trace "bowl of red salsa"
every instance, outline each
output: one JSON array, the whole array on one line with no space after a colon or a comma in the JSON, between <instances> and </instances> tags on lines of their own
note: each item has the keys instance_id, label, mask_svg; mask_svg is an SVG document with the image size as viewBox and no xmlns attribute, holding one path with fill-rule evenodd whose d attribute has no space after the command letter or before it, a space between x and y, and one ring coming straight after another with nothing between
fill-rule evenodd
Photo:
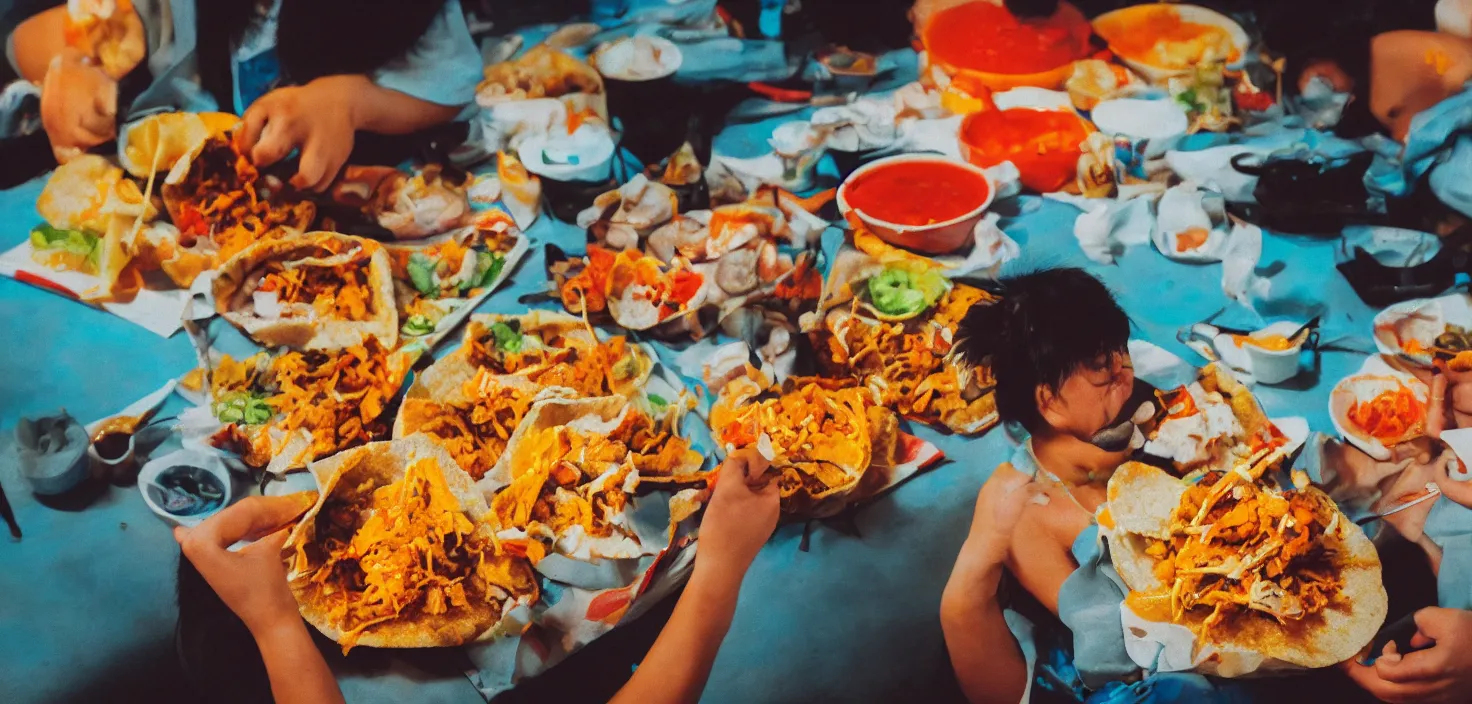
<instances>
[{"instance_id":1,"label":"bowl of red salsa","mask_svg":"<svg viewBox=\"0 0 1472 704\"><path fill-rule=\"evenodd\" d=\"M1072 110L1051 110L1018 107L1005 110L990 110L971 114L962 121L959 134L960 150L966 161L983 168L988 168L1009 160L1018 168L1022 185L1035 192L1045 193L1059 191L1076 178L1078 162L1083 153L1081 145L1095 129L1092 125Z\"/></svg>"},{"instance_id":2,"label":"bowl of red salsa","mask_svg":"<svg viewBox=\"0 0 1472 704\"><path fill-rule=\"evenodd\" d=\"M973 165L936 155L908 154L877 160L855 170L837 190L838 207L847 219L854 219L883 240L893 245L927 254L950 253L968 246L973 242L973 230L991 204L995 189L986 173Z\"/></svg>"},{"instance_id":3,"label":"bowl of red salsa","mask_svg":"<svg viewBox=\"0 0 1472 704\"><path fill-rule=\"evenodd\" d=\"M1020 19L1000 4L980 0L957 5L933 14L920 33L927 61L953 74L972 75L994 91L1023 86L1059 88L1071 74L1073 63L1096 53L1091 41L1092 28L1082 12L1068 2L1060 2L1053 16L1039 19Z\"/></svg>"}]
</instances>

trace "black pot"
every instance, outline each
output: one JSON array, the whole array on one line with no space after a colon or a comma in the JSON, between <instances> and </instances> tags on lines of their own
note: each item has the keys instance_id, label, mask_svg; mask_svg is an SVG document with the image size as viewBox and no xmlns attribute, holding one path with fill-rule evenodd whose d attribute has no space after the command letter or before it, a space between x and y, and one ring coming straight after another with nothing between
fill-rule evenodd
<instances>
[{"instance_id":1,"label":"black pot","mask_svg":"<svg viewBox=\"0 0 1472 704\"><path fill-rule=\"evenodd\" d=\"M542 177L542 195L548 211L558 220L569 223L574 223L579 212L591 206L596 198L603 193L618 188L618 183L612 178L601 181L583 181L579 180L561 181Z\"/></svg>"}]
</instances>

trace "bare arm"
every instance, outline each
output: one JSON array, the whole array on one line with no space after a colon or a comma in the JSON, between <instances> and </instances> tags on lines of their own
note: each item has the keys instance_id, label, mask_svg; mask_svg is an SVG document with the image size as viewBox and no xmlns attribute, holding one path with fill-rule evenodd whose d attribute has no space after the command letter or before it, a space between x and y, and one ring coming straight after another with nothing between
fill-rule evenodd
<instances>
[{"instance_id":1,"label":"bare arm","mask_svg":"<svg viewBox=\"0 0 1472 704\"><path fill-rule=\"evenodd\" d=\"M1024 657L1005 621L997 593L1003 571L1000 563L971 568L958 561L942 597L941 621L948 653L958 682L968 701L974 704L1015 704L1021 700L1029 677Z\"/></svg>"},{"instance_id":2,"label":"bare arm","mask_svg":"<svg viewBox=\"0 0 1472 704\"><path fill-rule=\"evenodd\" d=\"M696 568L672 615L644 660L631 678L610 701L616 704L649 703L653 704L695 702L700 697L721 643L731 624L743 574L723 568L701 569L708 564L697 560Z\"/></svg>"},{"instance_id":3,"label":"bare arm","mask_svg":"<svg viewBox=\"0 0 1472 704\"><path fill-rule=\"evenodd\" d=\"M1071 540L1064 542L1059 534L1060 528L1043 515L1048 506L1035 506L1022 516L1013 535L1008 565L1026 590L1052 613L1058 614L1059 593L1064 582L1078 568L1070 556ZM1053 505L1059 504L1055 497ZM1026 555L1026 560L1017 558Z\"/></svg>"},{"instance_id":4,"label":"bare arm","mask_svg":"<svg viewBox=\"0 0 1472 704\"><path fill-rule=\"evenodd\" d=\"M357 78L362 80L352 92L354 97L355 125L357 129L378 134L393 135L407 134L449 122L455 118L464 106L448 106L422 100L398 91L379 86L363 76L337 78Z\"/></svg>"},{"instance_id":5,"label":"bare arm","mask_svg":"<svg viewBox=\"0 0 1472 704\"><path fill-rule=\"evenodd\" d=\"M253 634L266 666L274 700L279 704L332 704L345 702L336 681L320 651L316 647L302 620L297 618L268 631Z\"/></svg>"},{"instance_id":6,"label":"bare arm","mask_svg":"<svg viewBox=\"0 0 1472 704\"><path fill-rule=\"evenodd\" d=\"M275 701L281 704L336 704L344 701L335 680L308 633L286 581L286 567L280 555L292 522L315 502L315 492L278 497L248 497L192 528L177 528L174 532L183 552L229 608L240 617L254 637L265 663ZM227 547L244 538L258 541L233 553Z\"/></svg>"},{"instance_id":7,"label":"bare arm","mask_svg":"<svg viewBox=\"0 0 1472 704\"><path fill-rule=\"evenodd\" d=\"M620 704L687 704L699 700L722 640L731 625L741 584L748 567L777 524L780 503L778 487L765 475L769 464L755 449L748 448L731 454L719 469L716 485L701 524L699 545L694 572L671 616L645 658L632 677L610 701Z\"/></svg>"},{"instance_id":8,"label":"bare arm","mask_svg":"<svg viewBox=\"0 0 1472 704\"><path fill-rule=\"evenodd\" d=\"M63 5L42 12L29 18L16 27L11 36L18 70L21 76L31 82L38 83L42 80L53 58L62 54L66 47L64 29L67 8Z\"/></svg>"},{"instance_id":9,"label":"bare arm","mask_svg":"<svg viewBox=\"0 0 1472 704\"><path fill-rule=\"evenodd\" d=\"M1026 476L1005 463L998 467L979 492L972 525L942 596L941 621L948 652L958 681L968 700L974 704L1014 704L1022 699L1029 678L1024 657L1005 620L1002 607L997 595L1013 534L1019 530L1024 506L1034 497L1039 487Z\"/></svg>"}]
</instances>

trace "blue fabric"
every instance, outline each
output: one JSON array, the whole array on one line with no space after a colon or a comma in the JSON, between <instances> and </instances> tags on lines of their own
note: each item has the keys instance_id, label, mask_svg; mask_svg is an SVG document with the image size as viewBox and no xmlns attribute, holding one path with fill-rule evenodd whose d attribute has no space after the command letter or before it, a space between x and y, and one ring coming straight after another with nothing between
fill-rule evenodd
<instances>
[{"instance_id":1,"label":"blue fabric","mask_svg":"<svg viewBox=\"0 0 1472 704\"><path fill-rule=\"evenodd\" d=\"M1428 516L1424 529L1425 535L1443 549L1443 555L1438 577L1438 602L1443 608L1472 609L1472 510L1454 502L1444 496L1436 500Z\"/></svg>"},{"instance_id":2,"label":"blue fabric","mask_svg":"<svg viewBox=\"0 0 1472 704\"><path fill-rule=\"evenodd\" d=\"M424 101L446 106L467 105L473 103L476 88L483 76L483 66L479 50L471 36L458 0L446 0L443 9L417 43L404 57L393 62L373 74L373 81L380 86L401 92Z\"/></svg>"},{"instance_id":3,"label":"blue fabric","mask_svg":"<svg viewBox=\"0 0 1472 704\"><path fill-rule=\"evenodd\" d=\"M1374 190L1387 196L1396 197L1408 195L1422 176L1433 169L1447 172L1439 177L1433 172L1433 180L1445 190L1444 203L1465 213L1472 213L1472 198L1467 197L1467 186L1455 181L1472 177L1472 153L1462 137L1472 126L1472 90L1465 89L1417 115L1412 120L1403 154L1382 153L1376 166L1367 177L1367 184ZM1444 192L1438 189L1437 194L1441 198Z\"/></svg>"}]
</instances>

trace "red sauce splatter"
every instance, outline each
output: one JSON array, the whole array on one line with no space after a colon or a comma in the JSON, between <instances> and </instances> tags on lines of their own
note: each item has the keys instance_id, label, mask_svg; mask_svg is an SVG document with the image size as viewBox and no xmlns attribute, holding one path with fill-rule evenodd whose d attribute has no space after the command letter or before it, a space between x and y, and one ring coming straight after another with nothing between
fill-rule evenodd
<instances>
[{"instance_id":1,"label":"red sauce splatter","mask_svg":"<svg viewBox=\"0 0 1472 704\"><path fill-rule=\"evenodd\" d=\"M953 220L969 213L981 205L989 195L989 187L984 177L960 165L937 160L895 162L876 167L861 174L845 187L845 198L850 207L862 211L869 216L892 224L914 226Z\"/></svg>"},{"instance_id":2,"label":"red sauce splatter","mask_svg":"<svg viewBox=\"0 0 1472 704\"><path fill-rule=\"evenodd\" d=\"M1090 43L1091 27L1081 12L1071 4L1063 2L1053 16L1042 20L1020 20L1002 6L982 0L958 5L935 14L929 22L924 33L924 43L933 60L961 69L1003 74L1026 74L1047 72L1092 54Z\"/></svg>"}]
</instances>

